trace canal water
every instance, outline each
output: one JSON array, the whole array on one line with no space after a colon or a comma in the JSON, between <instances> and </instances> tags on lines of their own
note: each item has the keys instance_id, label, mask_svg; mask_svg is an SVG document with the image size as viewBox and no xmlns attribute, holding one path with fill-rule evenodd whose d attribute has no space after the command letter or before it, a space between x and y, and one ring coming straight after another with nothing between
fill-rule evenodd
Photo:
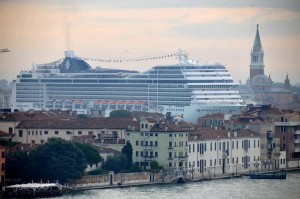
<instances>
[{"instance_id":1,"label":"canal water","mask_svg":"<svg viewBox=\"0 0 300 199\"><path fill-rule=\"evenodd\" d=\"M139 187L118 188L112 189L98 189L66 194L60 197L57 197L57 199L108 199L203 199L230 199L234 198L241 199L256 199L260 198L267 199L300 199L300 171L297 172L288 172L286 180L254 180L246 178L222 179L196 182L184 184L176 184L154 185Z\"/></svg>"}]
</instances>

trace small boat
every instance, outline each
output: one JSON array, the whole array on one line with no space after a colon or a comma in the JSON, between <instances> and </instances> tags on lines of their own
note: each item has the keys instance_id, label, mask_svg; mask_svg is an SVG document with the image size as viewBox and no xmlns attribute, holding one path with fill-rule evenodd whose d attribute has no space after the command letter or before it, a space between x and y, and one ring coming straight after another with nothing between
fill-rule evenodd
<instances>
[{"instance_id":1,"label":"small boat","mask_svg":"<svg viewBox=\"0 0 300 199\"><path fill-rule=\"evenodd\" d=\"M280 170L282 171L276 171L269 173L256 173L252 172L251 174L251 171L249 175L251 179L286 179L286 171Z\"/></svg>"},{"instance_id":2,"label":"small boat","mask_svg":"<svg viewBox=\"0 0 300 199\"><path fill-rule=\"evenodd\" d=\"M7 186L3 188L4 194L2 195L6 198L27 198L42 197L46 197L57 196L62 195L62 192L63 186L57 183L46 183L48 184L40 183L30 183L26 184L20 184Z\"/></svg>"}]
</instances>

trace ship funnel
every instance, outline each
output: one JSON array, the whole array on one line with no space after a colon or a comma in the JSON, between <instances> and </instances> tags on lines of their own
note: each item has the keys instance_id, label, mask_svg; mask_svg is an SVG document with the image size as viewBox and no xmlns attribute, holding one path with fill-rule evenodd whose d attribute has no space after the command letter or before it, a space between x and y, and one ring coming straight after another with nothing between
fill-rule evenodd
<instances>
[{"instance_id":1,"label":"ship funnel","mask_svg":"<svg viewBox=\"0 0 300 199\"><path fill-rule=\"evenodd\" d=\"M76 55L74 51L65 51L65 57L74 58L76 58Z\"/></svg>"}]
</instances>

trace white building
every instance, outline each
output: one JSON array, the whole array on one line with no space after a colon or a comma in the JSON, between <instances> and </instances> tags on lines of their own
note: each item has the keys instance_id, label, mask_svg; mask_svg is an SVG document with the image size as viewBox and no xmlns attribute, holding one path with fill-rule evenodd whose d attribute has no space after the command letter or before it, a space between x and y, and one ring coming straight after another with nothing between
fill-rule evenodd
<instances>
[{"instance_id":1,"label":"white building","mask_svg":"<svg viewBox=\"0 0 300 199\"><path fill-rule=\"evenodd\" d=\"M187 167L188 153L187 147L188 141L188 132L177 127L175 123L158 122L145 119L140 121L140 128L131 131L127 131L126 135L126 139L131 143L133 150L133 162L138 165L146 168L150 168L150 163L155 160L162 166L166 169L171 170L181 170L186 171Z\"/></svg>"},{"instance_id":2,"label":"white building","mask_svg":"<svg viewBox=\"0 0 300 199\"><path fill-rule=\"evenodd\" d=\"M189 138L188 145L189 149L188 161L189 171L195 176L199 175L201 176L208 175L213 176L216 174L228 174L244 172L249 172L249 170L254 170L259 169L260 163L260 136L252 131L247 129L241 131L229 132L222 130L209 129L209 130L193 132L189 133Z\"/></svg>"}]
</instances>

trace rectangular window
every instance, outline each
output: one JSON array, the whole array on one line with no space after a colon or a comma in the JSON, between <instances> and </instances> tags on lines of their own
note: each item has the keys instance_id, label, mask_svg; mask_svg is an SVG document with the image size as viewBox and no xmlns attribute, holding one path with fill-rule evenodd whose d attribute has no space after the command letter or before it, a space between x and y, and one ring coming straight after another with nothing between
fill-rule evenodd
<instances>
[{"instance_id":1,"label":"rectangular window","mask_svg":"<svg viewBox=\"0 0 300 199\"><path fill-rule=\"evenodd\" d=\"M155 133L155 136L158 136L158 133Z\"/></svg>"},{"instance_id":2,"label":"rectangular window","mask_svg":"<svg viewBox=\"0 0 300 199\"><path fill-rule=\"evenodd\" d=\"M140 145L139 144L139 141L136 141L136 146Z\"/></svg>"},{"instance_id":3,"label":"rectangular window","mask_svg":"<svg viewBox=\"0 0 300 199\"><path fill-rule=\"evenodd\" d=\"M212 141L210 144L210 151L212 151Z\"/></svg>"},{"instance_id":4,"label":"rectangular window","mask_svg":"<svg viewBox=\"0 0 300 199\"><path fill-rule=\"evenodd\" d=\"M9 127L9 134L12 134L13 132L13 128L11 127Z\"/></svg>"},{"instance_id":5,"label":"rectangular window","mask_svg":"<svg viewBox=\"0 0 300 199\"><path fill-rule=\"evenodd\" d=\"M236 149L238 149L238 139L236 142Z\"/></svg>"},{"instance_id":6,"label":"rectangular window","mask_svg":"<svg viewBox=\"0 0 300 199\"><path fill-rule=\"evenodd\" d=\"M256 140L254 140L254 148L256 148Z\"/></svg>"},{"instance_id":7,"label":"rectangular window","mask_svg":"<svg viewBox=\"0 0 300 199\"><path fill-rule=\"evenodd\" d=\"M232 149L234 149L234 141L232 141Z\"/></svg>"},{"instance_id":8,"label":"rectangular window","mask_svg":"<svg viewBox=\"0 0 300 199\"><path fill-rule=\"evenodd\" d=\"M55 134L58 135L59 133L59 131L55 131Z\"/></svg>"},{"instance_id":9,"label":"rectangular window","mask_svg":"<svg viewBox=\"0 0 300 199\"><path fill-rule=\"evenodd\" d=\"M48 131L44 131L44 134L48 134Z\"/></svg>"},{"instance_id":10,"label":"rectangular window","mask_svg":"<svg viewBox=\"0 0 300 199\"><path fill-rule=\"evenodd\" d=\"M158 152L155 152L155 157L158 157Z\"/></svg>"},{"instance_id":11,"label":"rectangular window","mask_svg":"<svg viewBox=\"0 0 300 199\"><path fill-rule=\"evenodd\" d=\"M172 142L169 142L169 148L172 148Z\"/></svg>"},{"instance_id":12,"label":"rectangular window","mask_svg":"<svg viewBox=\"0 0 300 199\"><path fill-rule=\"evenodd\" d=\"M172 152L169 152L169 158L172 158Z\"/></svg>"},{"instance_id":13,"label":"rectangular window","mask_svg":"<svg viewBox=\"0 0 300 199\"><path fill-rule=\"evenodd\" d=\"M82 131L78 131L78 135L81 135L82 133Z\"/></svg>"},{"instance_id":14,"label":"rectangular window","mask_svg":"<svg viewBox=\"0 0 300 199\"><path fill-rule=\"evenodd\" d=\"M72 134L71 131L67 131L67 133L66 131L67 135Z\"/></svg>"},{"instance_id":15,"label":"rectangular window","mask_svg":"<svg viewBox=\"0 0 300 199\"><path fill-rule=\"evenodd\" d=\"M143 151L141 151L140 154L141 157L143 157Z\"/></svg>"},{"instance_id":16,"label":"rectangular window","mask_svg":"<svg viewBox=\"0 0 300 199\"><path fill-rule=\"evenodd\" d=\"M195 147L193 143L193 154L195 151Z\"/></svg>"},{"instance_id":17,"label":"rectangular window","mask_svg":"<svg viewBox=\"0 0 300 199\"><path fill-rule=\"evenodd\" d=\"M145 124L145 128L148 128L148 124Z\"/></svg>"},{"instance_id":18,"label":"rectangular window","mask_svg":"<svg viewBox=\"0 0 300 199\"><path fill-rule=\"evenodd\" d=\"M19 137L23 137L23 130L19 130Z\"/></svg>"},{"instance_id":19,"label":"rectangular window","mask_svg":"<svg viewBox=\"0 0 300 199\"><path fill-rule=\"evenodd\" d=\"M170 169L172 167L172 163L170 161L169 165Z\"/></svg>"},{"instance_id":20,"label":"rectangular window","mask_svg":"<svg viewBox=\"0 0 300 199\"><path fill-rule=\"evenodd\" d=\"M139 153L140 152L136 151L136 157L138 157Z\"/></svg>"},{"instance_id":21,"label":"rectangular window","mask_svg":"<svg viewBox=\"0 0 300 199\"><path fill-rule=\"evenodd\" d=\"M210 166L212 166L212 158L210 161Z\"/></svg>"},{"instance_id":22,"label":"rectangular window","mask_svg":"<svg viewBox=\"0 0 300 199\"><path fill-rule=\"evenodd\" d=\"M5 158L5 152L3 150L1 153L1 158Z\"/></svg>"},{"instance_id":23,"label":"rectangular window","mask_svg":"<svg viewBox=\"0 0 300 199\"><path fill-rule=\"evenodd\" d=\"M158 141L155 141L155 147L158 147Z\"/></svg>"},{"instance_id":24,"label":"rectangular window","mask_svg":"<svg viewBox=\"0 0 300 199\"><path fill-rule=\"evenodd\" d=\"M172 137L172 134L169 134L169 137Z\"/></svg>"}]
</instances>

